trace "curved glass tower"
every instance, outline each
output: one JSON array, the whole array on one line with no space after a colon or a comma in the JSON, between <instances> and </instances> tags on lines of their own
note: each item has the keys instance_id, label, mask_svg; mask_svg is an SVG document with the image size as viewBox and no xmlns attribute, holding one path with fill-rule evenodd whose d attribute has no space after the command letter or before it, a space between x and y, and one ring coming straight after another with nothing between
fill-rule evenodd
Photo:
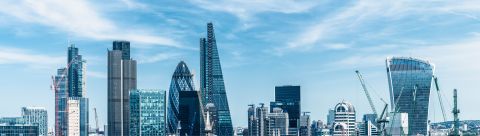
<instances>
[{"instance_id":1,"label":"curved glass tower","mask_svg":"<svg viewBox=\"0 0 480 136\"><path fill-rule=\"evenodd\" d=\"M185 63L186 62L181 61L177 66L174 73L173 74L172 78L169 92L169 96L167 110L167 127L168 133L172 134L176 134L179 133L178 127L179 125L179 92L182 91L195 91L194 86L193 80L193 76Z\"/></svg>"},{"instance_id":2,"label":"curved glass tower","mask_svg":"<svg viewBox=\"0 0 480 136\"><path fill-rule=\"evenodd\" d=\"M216 42L213 25L212 23L207 23L207 38L200 38L200 73L201 77L200 79L202 99L203 107L207 107L206 105L210 103L215 107L216 107L216 111L212 111L216 115L213 115L213 132L217 135L225 136L229 136L233 135L233 130L230 112L227 98L225 88L223 76L218 52Z\"/></svg>"},{"instance_id":3,"label":"curved glass tower","mask_svg":"<svg viewBox=\"0 0 480 136\"><path fill-rule=\"evenodd\" d=\"M403 113L408 113L408 119L409 135L416 135L418 134L427 135L427 130L428 110L430 91L434 70L434 65L427 61L415 58L407 57L392 57L386 59L386 63L389 87L390 94L390 98L393 111Z\"/></svg>"}]
</instances>

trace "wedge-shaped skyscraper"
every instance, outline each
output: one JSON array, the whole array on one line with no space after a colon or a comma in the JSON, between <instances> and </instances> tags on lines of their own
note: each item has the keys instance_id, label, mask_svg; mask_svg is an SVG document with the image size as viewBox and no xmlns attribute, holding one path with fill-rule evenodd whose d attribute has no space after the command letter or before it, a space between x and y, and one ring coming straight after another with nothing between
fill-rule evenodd
<instances>
[{"instance_id":1,"label":"wedge-shaped skyscraper","mask_svg":"<svg viewBox=\"0 0 480 136\"><path fill-rule=\"evenodd\" d=\"M433 75L434 69L434 65L427 61L415 58L407 57L392 57L386 59L386 63L389 87L390 94L390 98L392 105L393 112L408 113L409 131L408 129L409 135L415 135L419 134L423 135L427 135L427 130L428 110L430 91Z\"/></svg>"},{"instance_id":2,"label":"wedge-shaped skyscraper","mask_svg":"<svg viewBox=\"0 0 480 136\"><path fill-rule=\"evenodd\" d=\"M209 103L213 104L216 108L215 115L213 115L214 119L213 129L212 131L217 135L228 136L233 135L233 130L230 112L226 93L222 71L218 52L216 42L213 25L212 23L207 23L207 38L200 38L200 66L201 70L200 73L201 77L200 80L203 108Z\"/></svg>"}]
</instances>

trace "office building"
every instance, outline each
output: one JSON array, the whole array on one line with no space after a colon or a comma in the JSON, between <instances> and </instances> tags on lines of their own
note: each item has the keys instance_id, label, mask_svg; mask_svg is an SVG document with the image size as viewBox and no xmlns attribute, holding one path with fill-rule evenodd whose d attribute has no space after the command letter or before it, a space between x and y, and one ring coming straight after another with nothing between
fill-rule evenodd
<instances>
[{"instance_id":1,"label":"office building","mask_svg":"<svg viewBox=\"0 0 480 136\"><path fill-rule=\"evenodd\" d=\"M200 135L204 135L204 131L205 127L203 115L203 110L200 99L200 95L198 91L180 91L179 94L179 107L180 111L179 118L181 128L180 133L180 135L194 135L198 136Z\"/></svg>"},{"instance_id":2,"label":"office building","mask_svg":"<svg viewBox=\"0 0 480 136\"><path fill-rule=\"evenodd\" d=\"M67 136L68 123L67 118L67 104L68 94L66 86L66 78L67 72L66 68L62 68L57 70L57 74L54 77L53 85L55 93L55 132L56 136Z\"/></svg>"},{"instance_id":3,"label":"office building","mask_svg":"<svg viewBox=\"0 0 480 136\"><path fill-rule=\"evenodd\" d=\"M335 106L335 113L333 127L332 126L333 132L333 136L352 136L356 135L356 112L354 107L351 103L344 101L342 101Z\"/></svg>"},{"instance_id":4,"label":"office building","mask_svg":"<svg viewBox=\"0 0 480 136\"><path fill-rule=\"evenodd\" d=\"M270 112L273 112L274 107L275 108L280 108L285 111L284 112L288 113L289 119L289 135L296 135L298 134L298 130L299 124L298 124L301 112L300 86L276 86L275 89L275 101L270 103Z\"/></svg>"},{"instance_id":5,"label":"office building","mask_svg":"<svg viewBox=\"0 0 480 136\"><path fill-rule=\"evenodd\" d=\"M256 108L254 104L250 104L247 113L248 124L247 133L248 136L257 136L258 134L258 121L256 115L256 111L255 113Z\"/></svg>"},{"instance_id":6,"label":"office building","mask_svg":"<svg viewBox=\"0 0 480 136\"><path fill-rule=\"evenodd\" d=\"M311 122L310 115L307 114L310 112L304 112L302 116L300 117L299 124L299 135L304 136L311 136Z\"/></svg>"},{"instance_id":7,"label":"office building","mask_svg":"<svg viewBox=\"0 0 480 136\"><path fill-rule=\"evenodd\" d=\"M409 131L410 130L408 124L409 126L409 117L408 113L404 113L392 112L387 115L388 116L390 120L385 126L385 133L388 135L408 135L410 134Z\"/></svg>"},{"instance_id":8,"label":"office building","mask_svg":"<svg viewBox=\"0 0 480 136\"><path fill-rule=\"evenodd\" d=\"M26 124L0 124L0 136L40 136L39 130L39 126L38 125Z\"/></svg>"},{"instance_id":9,"label":"office building","mask_svg":"<svg viewBox=\"0 0 480 136\"><path fill-rule=\"evenodd\" d=\"M179 126L178 122L180 121L179 118L180 111L179 110L179 97L179 92L184 91L195 91L195 87L193 81L193 75L184 61L180 61L182 62L179 62L172 76L169 93L169 96L167 110L167 125L168 133L171 134L177 134Z\"/></svg>"},{"instance_id":10,"label":"office building","mask_svg":"<svg viewBox=\"0 0 480 136\"><path fill-rule=\"evenodd\" d=\"M281 108L275 108L274 107L273 112L267 114L267 135L270 136L284 136L289 135L289 117L288 113L284 112Z\"/></svg>"},{"instance_id":11,"label":"office building","mask_svg":"<svg viewBox=\"0 0 480 136\"><path fill-rule=\"evenodd\" d=\"M359 133L360 136L374 136L378 135L377 120L377 115L375 114L365 114L362 119L363 120L356 125L358 125Z\"/></svg>"},{"instance_id":12,"label":"office building","mask_svg":"<svg viewBox=\"0 0 480 136\"><path fill-rule=\"evenodd\" d=\"M333 126L335 114L335 110L333 109L329 109L327 117L327 124L326 125L330 128Z\"/></svg>"},{"instance_id":13,"label":"office building","mask_svg":"<svg viewBox=\"0 0 480 136\"><path fill-rule=\"evenodd\" d=\"M264 103L259 103L260 106L256 108L257 127L257 130L258 136L268 136L268 120L269 108L264 106Z\"/></svg>"},{"instance_id":14,"label":"office building","mask_svg":"<svg viewBox=\"0 0 480 136\"><path fill-rule=\"evenodd\" d=\"M22 110L22 117L24 122L25 120L25 123L38 126L39 131L38 131L40 136L47 136L48 130L48 116L47 111L45 108L41 107L23 107Z\"/></svg>"},{"instance_id":15,"label":"office building","mask_svg":"<svg viewBox=\"0 0 480 136\"><path fill-rule=\"evenodd\" d=\"M404 113L408 113L409 125L409 133L413 135L427 135L427 127L430 91L432 82L432 78L434 73L434 65L429 62L428 61L410 57L391 57L386 59L386 64L390 95L390 99L392 104L392 111Z\"/></svg>"},{"instance_id":16,"label":"office building","mask_svg":"<svg viewBox=\"0 0 480 136\"><path fill-rule=\"evenodd\" d=\"M84 97L85 93L85 74L86 64L85 66L86 61L82 59L82 55L79 55L79 49L73 44L72 43L68 49L68 59L67 63L69 67L67 70L68 70L67 77L67 86L68 96L71 97Z\"/></svg>"},{"instance_id":17,"label":"office building","mask_svg":"<svg viewBox=\"0 0 480 136\"><path fill-rule=\"evenodd\" d=\"M129 135L132 136L166 136L166 92L161 90L131 90L130 93L130 127L129 131L130 131Z\"/></svg>"},{"instance_id":18,"label":"office building","mask_svg":"<svg viewBox=\"0 0 480 136\"><path fill-rule=\"evenodd\" d=\"M89 113L88 111L89 107L89 103L88 98L80 97L69 97L67 101L68 110L67 111L67 119L68 123L67 132L68 136L88 136L88 132L89 126L88 121L89 123Z\"/></svg>"},{"instance_id":19,"label":"office building","mask_svg":"<svg viewBox=\"0 0 480 136\"><path fill-rule=\"evenodd\" d=\"M207 23L207 38L201 38L200 41L200 86L202 97L202 102L204 107L210 103L214 105L216 111L214 117L213 131L216 135L229 136L233 135L233 129L229 106L228 103L220 61L214 32L214 28L212 23Z\"/></svg>"},{"instance_id":20,"label":"office building","mask_svg":"<svg viewBox=\"0 0 480 136\"><path fill-rule=\"evenodd\" d=\"M107 84L108 92L107 96L108 98L108 103L107 107L108 113L108 135L115 136L124 136L129 134L129 116L130 118L129 94L130 90L136 89L137 82L136 61L130 58L130 42L126 41L113 41L113 50L108 50L108 86Z\"/></svg>"}]
</instances>

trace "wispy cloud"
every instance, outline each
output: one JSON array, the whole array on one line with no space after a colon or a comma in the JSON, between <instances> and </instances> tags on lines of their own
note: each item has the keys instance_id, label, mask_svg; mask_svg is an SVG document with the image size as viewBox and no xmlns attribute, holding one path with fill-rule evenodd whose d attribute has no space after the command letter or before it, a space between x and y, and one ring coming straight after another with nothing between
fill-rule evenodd
<instances>
[{"instance_id":1,"label":"wispy cloud","mask_svg":"<svg viewBox=\"0 0 480 136\"><path fill-rule=\"evenodd\" d=\"M146 55L140 56L138 58L138 62L141 64L149 63L153 63L167 60L175 58L179 56L181 54L175 53L159 53L155 54L151 56L144 56Z\"/></svg>"},{"instance_id":2,"label":"wispy cloud","mask_svg":"<svg viewBox=\"0 0 480 136\"><path fill-rule=\"evenodd\" d=\"M198 5L199 7L204 9L213 11L226 12L234 15L239 18L243 20L247 20L252 18L256 14L266 12L273 12L289 14L292 13L298 13L305 12L314 7L320 3L317 1L307 1L285 0L280 1L276 0L267 0L255 1L233 0L208 1L200 0L190 0L194 5Z\"/></svg>"},{"instance_id":3,"label":"wispy cloud","mask_svg":"<svg viewBox=\"0 0 480 136\"><path fill-rule=\"evenodd\" d=\"M54 28L61 31L64 31L73 35L85 38L89 38L97 40L106 40L123 39L145 44L154 45L160 45L178 47L182 46L178 42L171 38L157 35L147 29L143 30L134 29L127 26L120 26L113 21L103 16L104 15L95 9L96 6L85 0L45 0L41 1L33 0L25 0L21 1L13 0L6 0L4 1L0 1L1 8L0 13L1 14L13 17L23 22L32 23L36 23ZM124 0L124 2L132 6L140 6L140 5L130 1L131 0Z\"/></svg>"},{"instance_id":4,"label":"wispy cloud","mask_svg":"<svg viewBox=\"0 0 480 136\"><path fill-rule=\"evenodd\" d=\"M107 78L107 74L103 72L101 72L88 70L86 71L87 77L100 78L105 79Z\"/></svg>"},{"instance_id":5,"label":"wispy cloud","mask_svg":"<svg viewBox=\"0 0 480 136\"><path fill-rule=\"evenodd\" d=\"M39 54L28 50L16 48L8 47L1 47L0 45L0 65L15 64L27 66L28 68L41 69L51 69L56 67L54 66L58 66L65 62L66 58L62 57L51 56L42 54Z\"/></svg>"}]
</instances>

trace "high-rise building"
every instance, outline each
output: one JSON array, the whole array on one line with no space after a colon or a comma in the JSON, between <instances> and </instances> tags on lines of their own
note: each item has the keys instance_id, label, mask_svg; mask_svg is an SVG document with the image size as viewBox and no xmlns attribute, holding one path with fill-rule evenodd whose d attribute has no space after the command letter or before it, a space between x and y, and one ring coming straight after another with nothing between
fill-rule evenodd
<instances>
[{"instance_id":1,"label":"high-rise building","mask_svg":"<svg viewBox=\"0 0 480 136\"><path fill-rule=\"evenodd\" d=\"M38 125L26 124L0 124L0 136L39 136L39 129Z\"/></svg>"},{"instance_id":2,"label":"high-rise building","mask_svg":"<svg viewBox=\"0 0 480 136\"><path fill-rule=\"evenodd\" d=\"M179 126L178 126L180 110L179 103L179 92L184 91L195 91L195 87L193 81L193 75L184 61L180 61L182 62L179 62L172 76L172 78L170 86L168 103L167 110L167 129L169 134L175 134L179 133L178 130ZM201 112L201 109L197 110Z\"/></svg>"},{"instance_id":3,"label":"high-rise building","mask_svg":"<svg viewBox=\"0 0 480 136\"><path fill-rule=\"evenodd\" d=\"M292 86L288 85L286 86L276 86L275 89L275 101L271 103L270 108L270 112L273 112L274 107L275 108L280 108L285 111L284 112L288 113L289 119L289 135L297 135L299 126L298 122L300 118L301 110L300 86Z\"/></svg>"},{"instance_id":4,"label":"high-rise building","mask_svg":"<svg viewBox=\"0 0 480 136\"><path fill-rule=\"evenodd\" d=\"M309 112L304 112L302 116L300 117L299 124L299 135L304 136L311 136L311 122L310 115L306 114Z\"/></svg>"},{"instance_id":5,"label":"high-rise building","mask_svg":"<svg viewBox=\"0 0 480 136\"><path fill-rule=\"evenodd\" d=\"M130 93L130 130L129 136L141 136L143 135L148 136L166 136L166 92L159 90L131 90Z\"/></svg>"},{"instance_id":6,"label":"high-rise building","mask_svg":"<svg viewBox=\"0 0 480 136\"><path fill-rule=\"evenodd\" d=\"M129 94L130 90L136 89L137 83L136 61L130 58L130 42L126 41L113 41L113 50L109 50L108 53L108 103L107 107L108 111L108 135L117 136L123 136L129 134L129 121L130 113L129 98Z\"/></svg>"},{"instance_id":7,"label":"high-rise building","mask_svg":"<svg viewBox=\"0 0 480 136\"><path fill-rule=\"evenodd\" d=\"M271 113L267 110L270 108L264 106L264 103L259 103L260 106L256 108L256 112L257 126L257 130L258 136L267 136L268 134L268 113Z\"/></svg>"},{"instance_id":8,"label":"high-rise building","mask_svg":"<svg viewBox=\"0 0 480 136\"><path fill-rule=\"evenodd\" d=\"M386 63L388 80L389 85L390 97L392 107L392 111L404 113L408 113L408 119L409 133L413 135L427 135L427 127L429 99L431 86L434 70L434 65L429 62L428 61L410 57L392 57L386 59Z\"/></svg>"},{"instance_id":9,"label":"high-rise building","mask_svg":"<svg viewBox=\"0 0 480 136\"><path fill-rule=\"evenodd\" d=\"M203 109L201 105L200 96L198 91L180 91L179 94L179 107L180 111L179 118L181 128L180 133L180 135L195 135L197 136L204 135L204 129L205 127L203 115Z\"/></svg>"},{"instance_id":10,"label":"high-rise building","mask_svg":"<svg viewBox=\"0 0 480 136\"><path fill-rule=\"evenodd\" d=\"M254 104L250 104L247 112L248 124L247 135L250 136L257 136L258 134L258 121L256 115L255 109L255 105Z\"/></svg>"},{"instance_id":11,"label":"high-rise building","mask_svg":"<svg viewBox=\"0 0 480 136\"><path fill-rule=\"evenodd\" d=\"M356 135L356 112L354 106L350 103L345 101L341 101L343 102L337 104L335 107L335 113L333 127L333 136L352 136Z\"/></svg>"},{"instance_id":12,"label":"high-rise building","mask_svg":"<svg viewBox=\"0 0 480 136\"><path fill-rule=\"evenodd\" d=\"M389 117L390 121L386 123L385 127L385 131L386 135L411 135L411 133L409 133L409 117L408 113L402 113L394 112L390 112L387 116Z\"/></svg>"},{"instance_id":13,"label":"high-rise building","mask_svg":"<svg viewBox=\"0 0 480 136\"><path fill-rule=\"evenodd\" d=\"M68 110L67 111L67 119L68 123L67 132L68 136L88 136L88 132L89 126L88 122L89 122L89 115L88 111L89 107L88 108L89 103L88 98L80 97L69 97L67 101Z\"/></svg>"},{"instance_id":14,"label":"high-rise building","mask_svg":"<svg viewBox=\"0 0 480 136\"><path fill-rule=\"evenodd\" d=\"M267 114L267 120L268 118L267 130L268 136L282 136L289 135L289 114L285 112L280 108L275 108L274 107L273 112Z\"/></svg>"},{"instance_id":15,"label":"high-rise building","mask_svg":"<svg viewBox=\"0 0 480 136\"><path fill-rule=\"evenodd\" d=\"M213 116L215 117L213 127L213 131L216 135L229 136L233 135L233 129L229 106L228 103L220 61L216 43L213 24L208 22L207 27L207 38L200 38L200 76L201 74L200 82L201 86L200 86L202 97L202 102L204 107L208 107L206 105L210 103L215 107L216 111Z\"/></svg>"},{"instance_id":16,"label":"high-rise building","mask_svg":"<svg viewBox=\"0 0 480 136\"><path fill-rule=\"evenodd\" d=\"M377 120L377 115L375 114L365 114L363 117L362 121L358 123L359 135L362 136L376 136L378 135Z\"/></svg>"},{"instance_id":17,"label":"high-rise building","mask_svg":"<svg viewBox=\"0 0 480 136\"><path fill-rule=\"evenodd\" d=\"M62 68L57 70L57 75L55 75L53 84L55 92L55 132L56 136L67 136L68 122L67 117L68 113L67 108L67 104L68 94L66 86L66 78L67 72L66 68Z\"/></svg>"},{"instance_id":18,"label":"high-rise building","mask_svg":"<svg viewBox=\"0 0 480 136\"><path fill-rule=\"evenodd\" d=\"M85 94L85 69L86 65L85 64L85 60L82 59L82 55L79 55L79 49L73 44L72 43L68 49L68 61L67 61L69 66L67 76L67 81L68 79L67 86L68 96L71 97L83 97Z\"/></svg>"},{"instance_id":19,"label":"high-rise building","mask_svg":"<svg viewBox=\"0 0 480 136\"><path fill-rule=\"evenodd\" d=\"M39 132L38 130L40 136L47 136L48 130L48 116L47 111L45 108L41 107L23 107L22 110L22 117L24 121L28 124L37 125L39 130Z\"/></svg>"}]
</instances>

